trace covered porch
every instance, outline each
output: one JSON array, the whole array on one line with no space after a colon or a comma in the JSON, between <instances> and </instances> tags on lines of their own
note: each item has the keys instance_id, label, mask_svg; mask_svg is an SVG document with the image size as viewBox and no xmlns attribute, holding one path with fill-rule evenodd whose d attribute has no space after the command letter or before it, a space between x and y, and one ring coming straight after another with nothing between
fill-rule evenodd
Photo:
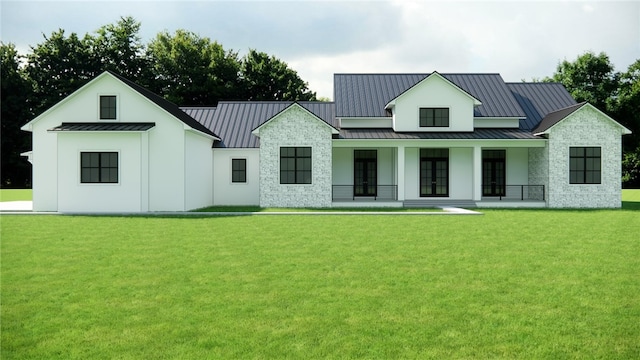
<instances>
[{"instance_id":1,"label":"covered porch","mask_svg":"<svg viewBox=\"0 0 640 360\"><path fill-rule=\"evenodd\" d=\"M541 153L545 145L544 139L522 140L464 141L440 140L418 141L334 141L332 165L332 203L334 207L346 206L355 207L359 206L378 207L429 207L446 206L469 207L546 207L546 184L536 182L535 174L540 172L540 163L532 153Z\"/></svg>"}]
</instances>

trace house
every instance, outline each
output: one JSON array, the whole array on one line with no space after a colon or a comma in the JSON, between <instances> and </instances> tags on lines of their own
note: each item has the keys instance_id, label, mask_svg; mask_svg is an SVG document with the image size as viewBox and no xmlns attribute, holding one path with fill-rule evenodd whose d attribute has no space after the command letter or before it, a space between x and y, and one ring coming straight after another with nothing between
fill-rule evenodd
<instances>
[{"instance_id":1,"label":"house","mask_svg":"<svg viewBox=\"0 0 640 360\"><path fill-rule=\"evenodd\" d=\"M505 83L499 74L335 74L335 102L221 102L215 107L179 107L140 86L112 72L105 72L24 126L23 130L33 132L33 210L69 212L117 212L181 211L213 205L259 205L265 207L418 206L451 205L489 207L511 206L588 208L597 207L621 207L621 136L631 132L589 103L577 103L560 83Z\"/></svg>"}]
</instances>

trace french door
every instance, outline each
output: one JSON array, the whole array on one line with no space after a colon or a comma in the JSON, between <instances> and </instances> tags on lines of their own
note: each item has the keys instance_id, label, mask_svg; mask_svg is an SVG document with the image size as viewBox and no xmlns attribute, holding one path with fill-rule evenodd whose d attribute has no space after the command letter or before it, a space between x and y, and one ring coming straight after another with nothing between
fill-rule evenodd
<instances>
[{"instance_id":1,"label":"french door","mask_svg":"<svg viewBox=\"0 0 640 360\"><path fill-rule=\"evenodd\" d=\"M448 179L449 175L449 149L420 149L420 197L448 197L449 183Z\"/></svg>"},{"instance_id":2,"label":"french door","mask_svg":"<svg viewBox=\"0 0 640 360\"><path fill-rule=\"evenodd\" d=\"M377 150L354 150L354 196L377 196Z\"/></svg>"},{"instance_id":3,"label":"french door","mask_svg":"<svg viewBox=\"0 0 640 360\"><path fill-rule=\"evenodd\" d=\"M505 196L506 188L506 150L483 150L482 154L483 190L483 196Z\"/></svg>"}]
</instances>

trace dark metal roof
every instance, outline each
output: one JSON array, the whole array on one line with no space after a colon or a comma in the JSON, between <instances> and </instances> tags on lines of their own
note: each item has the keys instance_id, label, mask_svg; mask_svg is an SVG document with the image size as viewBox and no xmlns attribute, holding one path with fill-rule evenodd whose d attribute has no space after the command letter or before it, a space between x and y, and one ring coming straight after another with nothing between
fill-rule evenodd
<instances>
[{"instance_id":1,"label":"dark metal roof","mask_svg":"<svg viewBox=\"0 0 640 360\"><path fill-rule=\"evenodd\" d=\"M559 110L548 114L544 117L540 123L532 132L535 133L541 133L547 130L557 123L565 118L586 104L586 102L582 102Z\"/></svg>"},{"instance_id":2,"label":"dark metal roof","mask_svg":"<svg viewBox=\"0 0 640 360\"><path fill-rule=\"evenodd\" d=\"M533 130L547 114L567 107L576 104L576 102L562 84L558 83L544 83L507 83L507 86L526 114L526 119L520 122L520 129Z\"/></svg>"},{"instance_id":3,"label":"dark metal roof","mask_svg":"<svg viewBox=\"0 0 640 360\"><path fill-rule=\"evenodd\" d=\"M334 97L336 104L336 116L341 117L386 117L385 105L431 74L334 74ZM440 74L445 78L483 103L479 106L474 107L474 117L514 117L521 118L527 116L507 87L502 78L499 74Z\"/></svg>"},{"instance_id":4,"label":"dark metal roof","mask_svg":"<svg viewBox=\"0 0 640 360\"><path fill-rule=\"evenodd\" d=\"M193 129L215 137L219 137L213 132L191 117L181 110L178 106L143 87L111 71L106 71L120 80L137 92L144 96L167 112Z\"/></svg>"},{"instance_id":5,"label":"dark metal roof","mask_svg":"<svg viewBox=\"0 0 640 360\"><path fill-rule=\"evenodd\" d=\"M363 139L376 140L381 139L404 140L433 140L437 139L448 140L494 140L535 139L540 139L542 138L534 135L529 131L518 129L477 129L472 132L394 132L393 129L369 129L364 128L360 129L340 129L340 139Z\"/></svg>"},{"instance_id":6,"label":"dark metal roof","mask_svg":"<svg viewBox=\"0 0 640 360\"><path fill-rule=\"evenodd\" d=\"M215 133L220 135L221 142L215 144L216 147L237 148L259 148L259 139L250 132L294 103L290 101L264 101L257 102L245 101L219 102L217 107L182 107L181 110ZM330 125L337 128L334 102L308 102L302 101L297 103Z\"/></svg>"},{"instance_id":7,"label":"dark metal roof","mask_svg":"<svg viewBox=\"0 0 640 360\"><path fill-rule=\"evenodd\" d=\"M65 132L66 131L73 132L88 131L86 132L97 131L125 131L138 132L147 131L155 126L154 122L146 123L124 123L120 122L106 123L100 123L92 122L90 123L63 123L58 126L48 130L49 131Z\"/></svg>"}]
</instances>

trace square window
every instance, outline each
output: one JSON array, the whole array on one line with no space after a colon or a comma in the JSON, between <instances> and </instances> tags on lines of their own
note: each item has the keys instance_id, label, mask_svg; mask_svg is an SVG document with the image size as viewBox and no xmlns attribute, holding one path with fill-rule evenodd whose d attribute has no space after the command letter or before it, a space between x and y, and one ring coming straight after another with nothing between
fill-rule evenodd
<instances>
[{"instance_id":1,"label":"square window","mask_svg":"<svg viewBox=\"0 0 640 360\"><path fill-rule=\"evenodd\" d=\"M118 152L81 152L81 158L80 171L81 183L118 183Z\"/></svg>"},{"instance_id":2,"label":"square window","mask_svg":"<svg viewBox=\"0 0 640 360\"><path fill-rule=\"evenodd\" d=\"M280 184L311 184L312 172L311 147L280 147Z\"/></svg>"},{"instance_id":3,"label":"square window","mask_svg":"<svg viewBox=\"0 0 640 360\"><path fill-rule=\"evenodd\" d=\"M569 172L569 176L570 184L601 184L601 147L570 147Z\"/></svg>"}]
</instances>

